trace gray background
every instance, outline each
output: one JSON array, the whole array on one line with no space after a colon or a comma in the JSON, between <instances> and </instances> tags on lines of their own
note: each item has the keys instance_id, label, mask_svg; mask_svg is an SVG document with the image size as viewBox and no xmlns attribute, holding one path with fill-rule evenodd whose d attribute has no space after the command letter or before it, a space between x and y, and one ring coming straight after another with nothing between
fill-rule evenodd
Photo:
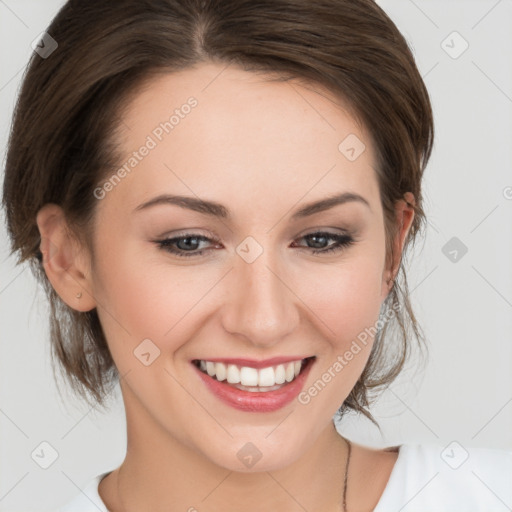
<instances>
[{"instance_id":1,"label":"gray background","mask_svg":"<svg viewBox=\"0 0 512 512\"><path fill-rule=\"evenodd\" d=\"M512 2L508 0L383 0L379 2L409 41L432 98L436 125L436 139L433 155L425 176L425 207L429 223L424 241L411 256L409 278L414 308L430 343L430 361L422 373L412 366L386 392L373 410L382 428L382 434L364 418L346 417L339 427L351 440L378 447L409 442L433 442L446 446L457 440L457 450L479 446L512 450L512 38ZM48 310L45 298L27 266L15 267L13 258L9 258L3 215L0 236L0 322L1 330L0 379L0 512L48 511L75 495L95 475L118 466L124 457L126 437L122 403L118 388L109 415L86 407L70 395L60 398L53 380L49 357L47 327ZM14 100L34 39L43 31L63 2L54 0L0 0L0 145L3 161ZM47 469L42 469L30 455L45 441L55 449L59 458ZM453 247L442 248L455 236L469 251L455 262L446 255ZM459 56L465 42L452 32L457 31L470 46Z\"/></svg>"}]
</instances>

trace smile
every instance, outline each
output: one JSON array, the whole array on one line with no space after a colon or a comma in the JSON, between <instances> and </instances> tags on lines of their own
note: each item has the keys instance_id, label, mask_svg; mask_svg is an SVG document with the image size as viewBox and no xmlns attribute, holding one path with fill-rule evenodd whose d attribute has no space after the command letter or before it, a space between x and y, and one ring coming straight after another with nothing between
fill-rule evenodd
<instances>
[{"instance_id":1,"label":"smile","mask_svg":"<svg viewBox=\"0 0 512 512\"><path fill-rule=\"evenodd\" d=\"M266 391L277 389L286 382L287 383L292 382L299 374L302 368L307 363L307 358L267 367L259 369L249 366L242 366L220 362L200 360L196 363L201 371L221 382L225 381L235 387L249 391Z\"/></svg>"},{"instance_id":2,"label":"smile","mask_svg":"<svg viewBox=\"0 0 512 512\"><path fill-rule=\"evenodd\" d=\"M265 362L247 362L243 360L193 360L192 362L201 378L211 392L227 404L244 411L263 412L268 412L276 410L291 402L298 395L304 384L305 379L316 356L312 356L301 359L283 361L275 360L269 360Z\"/></svg>"}]
</instances>

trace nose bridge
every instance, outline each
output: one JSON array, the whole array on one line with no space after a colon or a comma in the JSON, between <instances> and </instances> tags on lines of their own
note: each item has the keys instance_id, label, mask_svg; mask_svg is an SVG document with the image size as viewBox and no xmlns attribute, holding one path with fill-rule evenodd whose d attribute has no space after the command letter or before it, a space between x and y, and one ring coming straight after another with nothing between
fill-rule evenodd
<instances>
[{"instance_id":1,"label":"nose bridge","mask_svg":"<svg viewBox=\"0 0 512 512\"><path fill-rule=\"evenodd\" d=\"M224 312L223 325L230 333L243 335L256 345L272 345L277 343L293 330L298 322L299 317L293 294L287 286L286 272L282 270L283 266L278 264L271 250L257 247L253 240L247 240L239 245L233 271L231 273L230 289L233 290L227 308Z\"/></svg>"}]
</instances>

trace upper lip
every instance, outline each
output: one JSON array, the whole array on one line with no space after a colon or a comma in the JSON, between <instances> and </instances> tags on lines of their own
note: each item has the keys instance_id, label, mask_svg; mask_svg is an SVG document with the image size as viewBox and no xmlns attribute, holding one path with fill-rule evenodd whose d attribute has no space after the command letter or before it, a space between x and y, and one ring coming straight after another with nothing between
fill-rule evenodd
<instances>
[{"instance_id":1,"label":"upper lip","mask_svg":"<svg viewBox=\"0 0 512 512\"><path fill-rule=\"evenodd\" d=\"M243 358L207 358L201 359L205 361L218 362L226 364L233 364L239 366L246 366L255 368L259 369L263 368L300 360L314 356L282 356L263 360L259 360ZM195 360L201 360L200 358Z\"/></svg>"}]
</instances>

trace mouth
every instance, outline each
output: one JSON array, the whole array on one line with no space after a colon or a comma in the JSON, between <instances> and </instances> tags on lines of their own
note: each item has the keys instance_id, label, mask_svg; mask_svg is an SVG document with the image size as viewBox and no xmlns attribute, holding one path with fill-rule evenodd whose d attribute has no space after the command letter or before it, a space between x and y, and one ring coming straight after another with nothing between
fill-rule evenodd
<instances>
[{"instance_id":1,"label":"mouth","mask_svg":"<svg viewBox=\"0 0 512 512\"><path fill-rule=\"evenodd\" d=\"M258 412L268 412L276 410L291 402L300 392L316 356L293 359L276 359L260 362L240 359L192 360L192 363L199 375L210 391L224 402L240 410Z\"/></svg>"}]
</instances>

